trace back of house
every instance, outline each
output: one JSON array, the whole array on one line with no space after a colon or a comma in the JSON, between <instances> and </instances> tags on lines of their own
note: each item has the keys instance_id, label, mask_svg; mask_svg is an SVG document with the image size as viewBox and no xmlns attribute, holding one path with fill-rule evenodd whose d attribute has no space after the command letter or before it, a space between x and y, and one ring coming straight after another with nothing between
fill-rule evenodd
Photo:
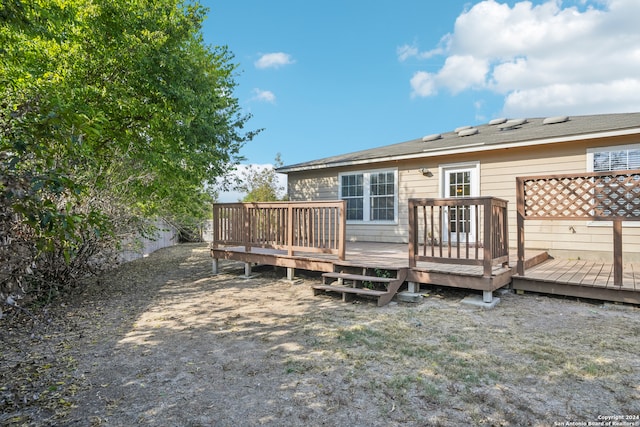
<instances>
[{"instance_id":1,"label":"back of house","mask_svg":"<svg viewBox=\"0 0 640 427\"><path fill-rule=\"evenodd\" d=\"M516 119L496 119L479 126L466 126L440 134L428 135L414 140L282 167L277 170L288 175L288 196L291 201L347 200L347 240L354 241L405 243L409 241L409 199L490 196L508 200L509 242L511 247L516 247L516 178L524 176L551 176L559 174L632 170L640 169L640 112L583 116ZM542 249L559 258L575 258L610 261L612 256L612 223L608 221L571 220L531 220L526 223L526 249ZM626 263L640 261L640 222L623 222L624 233L623 248Z\"/></svg>"}]
</instances>

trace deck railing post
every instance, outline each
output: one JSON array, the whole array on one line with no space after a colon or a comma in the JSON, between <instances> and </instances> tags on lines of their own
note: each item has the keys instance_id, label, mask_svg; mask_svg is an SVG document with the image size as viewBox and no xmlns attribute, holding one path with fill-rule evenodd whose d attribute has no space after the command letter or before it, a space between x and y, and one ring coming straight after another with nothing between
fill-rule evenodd
<instances>
[{"instance_id":1,"label":"deck railing post","mask_svg":"<svg viewBox=\"0 0 640 427\"><path fill-rule=\"evenodd\" d=\"M482 201L483 207L483 228L484 240L483 263L483 275L486 277L490 277L492 272L493 257L492 250L493 239L492 220L492 213L491 215L493 199L486 199Z\"/></svg>"},{"instance_id":2,"label":"deck railing post","mask_svg":"<svg viewBox=\"0 0 640 427\"><path fill-rule=\"evenodd\" d=\"M622 260L623 256L622 251L622 220L613 220L613 260L614 282L614 286L622 286L623 282L623 267Z\"/></svg>"},{"instance_id":3,"label":"deck railing post","mask_svg":"<svg viewBox=\"0 0 640 427\"><path fill-rule=\"evenodd\" d=\"M338 255L339 260L345 260L346 254L346 201L343 200L338 210L339 222L339 232Z\"/></svg>"},{"instance_id":4,"label":"deck railing post","mask_svg":"<svg viewBox=\"0 0 640 427\"><path fill-rule=\"evenodd\" d=\"M408 250L409 254L409 267L413 268L416 267L416 259L415 257L417 249L418 233L418 229L416 225L417 221L417 205L413 200L409 200L409 208L408 212L409 218L409 246Z\"/></svg>"},{"instance_id":5,"label":"deck railing post","mask_svg":"<svg viewBox=\"0 0 640 427\"><path fill-rule=\"evenodd\" d=\"M219 208L214 205L212 207L212 241L211 248L218 248L218 242L220 239L220 232L219 228L220 226L219 222L220 222Z\"/></svg>"},{"instance_id":6,"label":"deck railing post","mask_svg":"<svg viewBox=\"0 0 640 427\"><path fill-rule=\"evenodd\" d=\"M506 205L501 209L503 222L502 227L502 234L501 239L502 237L503 254L507 254L507 260L503 264L504 268L509 266L509 239L508 216L508 209Z\"/></svg>"},{"instance_id":7,"label":"deck railing post","mask_svg":"<svg viewBox=\"0 0 640 427\"><path fill-rule=\"evenodd\" d=\"M243 205L241 210L242 214L242 219L244 224L244 228L243 237L246 252L251 252L251 246L250 244L251 240L251 230L250 209L248 205Z\"/></svg>"},{"instance_id":8,"label":"deck railing post","mask_svg":"<svg viewBox=\"0 0 640 427\"><path fill-rule=\"evenodd\" d=\"M289 256L293 256L293 250L294 228L294 217L293 212L294 208L292 204L287 204L287 221L288 225L287 232L287 251Z\"/></svg>"},{"instance_id":9,"label":"deck railing post","mask_svg":"<svg viewBox=\"0 0 640 427\"><path fill-rule=\"evenodd\" d=\"M525 269L524 259L525 255L525 232L524 227L525 213L524 200L525 196L524 191L524 180L517 176L516 181L517 224L516 222L517 232L517 274L524 277Z\"/></svg>"}]
</instances>

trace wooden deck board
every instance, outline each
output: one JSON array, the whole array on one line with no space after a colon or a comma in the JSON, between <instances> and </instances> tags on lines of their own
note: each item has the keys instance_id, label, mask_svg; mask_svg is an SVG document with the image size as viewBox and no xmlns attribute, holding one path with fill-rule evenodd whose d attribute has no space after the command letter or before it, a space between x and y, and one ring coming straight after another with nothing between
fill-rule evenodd
<instances>
[{"instance_id":1,"label":"wooden deck board","mask_svg":"<svg viewBox=\"0 0 640 427\"><path fill-rule=\"evenodd\" d=\"M583 260L576 260L557 278L557 281L562 282L580 282L576 278L584 268L587 263Z\"/></svg>"},{"instance_id":2,"label":"wooden deck board","mask_svg":"<svg viewBox=\"0 0 640 427\"><path fill-rule=\"evenodd\" d=\"M613 265L604 264L599 276L595 279L597 280L593 283L595 287L602 287L606 288L609 287L613 287Z\"/></svg>"},{"instance_id":3,"label":"wooden deck board","mask_svg":"<svg viewBox=\"0 0 640 427\"><path fill-rule=\"evenodd\" d=\"M627 264L623 265L623 283L622 287L626 288L635 289L633 273L632 264Z\"/></svg>"},{"instance_id":4,"label":"wooden deck board","mask_svg":"<svg viewBox=\"0 0 640 427\"><path fill-rule=\"evenodd\" d=\"M561 259L563 260L557 260L555 267L549 272L547 280L555 282L558 282L563 275L572 269L575 264L575 260L567 260Z\"/></svg>"},{"instance_id":5,"label":"wooden deck board","mask_svg":"<svg viewBox=\"0 0 640 427\"><path fill-rule=\"evenodd\" d=\"M587 261L584 261L584 264L581 270L576 273L571 279L570 282L573 283L584 286L583 283L586 277L589 275L593 268L595 268L595 264L593 263L587 263Z\"/></svg>"},{"instance_id":6,"label":"wooden deck board","mask_svg":"<svg viewBox=\"0 0 640 427\"><path fill-rule=\"evenodd\" d=\"M539 280L550 282L554 282L553 276L557 274L560 270L564 268L568 261L560 259L551 259L547 261L540 264L539 265L526 270L526 277L535 277Z\"/></svg>"},{"instance_id":7,"label":"wooden deck board","mask_svg":"<svg viewBox=\"0 0 640 427\"><path fill-rule=\"evenodd\" d=\"M595 262L587 275L583 278L582 282L578 283L579 285L592 287L596 285L597 280L604 268L604 264L602 263Z\"/></svg>"}]
</instances>

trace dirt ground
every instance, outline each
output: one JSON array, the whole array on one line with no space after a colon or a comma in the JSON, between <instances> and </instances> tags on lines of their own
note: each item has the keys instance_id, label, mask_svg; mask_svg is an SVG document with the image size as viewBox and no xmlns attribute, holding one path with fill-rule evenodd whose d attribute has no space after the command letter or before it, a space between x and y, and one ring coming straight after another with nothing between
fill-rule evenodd
<instances>
[{"instance_id":1,"label":"dirt ground","mask_svg":"<svg viewBox=\"0 0 640 427\"><path fill-rule=\"evenodd\" d=\"M104 275L78 293L31 313L6 312L0 324L0 425L133 426L445 426L476 425L497 426L640 425L640 309L632 306L507 293L493 311L459 304L466 292L428 288L421 304L392 303L382 309L367 301L344 303L334 296L313 296L308 284L319 279L317 275L300 273L298 283L287 282L285 272L260 266L256 278L244 279L242 263L221 262L221 274L213 276L205 244L170 247Z\"/></svg>"}]
</instances>

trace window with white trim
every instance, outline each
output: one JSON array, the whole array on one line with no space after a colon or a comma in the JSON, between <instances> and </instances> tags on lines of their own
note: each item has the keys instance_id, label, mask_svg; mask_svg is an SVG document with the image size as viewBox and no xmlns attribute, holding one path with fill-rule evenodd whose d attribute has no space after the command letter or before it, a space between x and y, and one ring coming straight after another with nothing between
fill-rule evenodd
<instances>
[{"instance_id":1,"label":"window with white trim","mask_svg":"<svg viewBox=\"0 0 640 427\"><path fill-rule=\"evenodd\" d=\"M339 175L340 186L339 191L339 197L347 202L346 217L347 221L382 222L387 223L396 221L397 217L397 170L375 170L353 173L344 173Z\"/></svg>"},{"instance_id":2,"label":"window with white trim","mask_svg":"<svg viewBox=\"0 0 640 427\"><path fill-rule=\"evenodd\" d=\"M589 172L598 172L618 170L640 169L640 143L631 145L608 147L595 148L587 150L588 163L587 167Z\"/></svg>"}]
</instances>

